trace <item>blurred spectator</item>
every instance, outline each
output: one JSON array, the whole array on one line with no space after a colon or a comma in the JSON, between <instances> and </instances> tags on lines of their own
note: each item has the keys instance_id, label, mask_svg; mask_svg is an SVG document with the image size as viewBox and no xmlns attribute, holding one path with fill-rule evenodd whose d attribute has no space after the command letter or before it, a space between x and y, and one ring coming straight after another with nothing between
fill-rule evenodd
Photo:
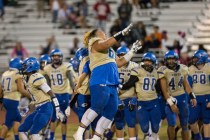
<instances>
[{"instance_id":1,"label":"blurred spectator","mask_svg":"<svg viewBox=\"0 0 210 140\"><path fill-rule=\"evenodd\" d=\"M190 57L189 57L187 52L182 52L180 55L180 63L188 66L190 61Z\"/></svg>"},{"instance_id":2,"label":"blurred spectator","mask_svg":"<svg viewBox=\"0 0 210 140\"><path fill-rule=\"evenodd\" d=\"M156 36L153 32L152 34L148 35L145 39L145 46L147 46L149 48L160 48L161 42Z\"/></svg>"},{"instance_id":3,"label":"blurred spectator","mask_svg":"<svg viewBox=\"0 0 210 140\"><path fill-rule=\"evenodd\" d=\"M80 3L79 1L77 5L78 11L77 16L79 17L80 25L82 28L86 28L87 26L86 19L88 15L88 4L86 0L82 0Z\"/></svg>"},{"instance_id":4,"label":"blurred spectator","mask_svg":"<svg viewBox=\"0 0 210 140\"><path fill-rule=\"evenodd\" d=\"M21 42L16 42L16 44L10 55L11 57L12 58L17 57L23 60L29 56L28 52L27 51L23 46Z\"/></svg>"},{"instance_id":5,"label":"blurred spectator","mask_svg":"<svg viewBox=\"0 0 210 140\"><path fill-rule=\"evenodd\" d=\"M134 40L144 40L146 36L147 35L145 26L143 22L141 21L140 21L136 23L132 29L132 33L133 33Z\"/></svg>"},{"instance_id":6,"label":"blurred spectator","mask_svg":"<svg viewBox=\"0 0 210 140\"><path fill-rule=\"evenodd\" d=\"M42 17L42 14L44 18L46 15L45 10L45 6L46 0L37 0L37 8L38 14L38 18Z\"/></svg>"},{"instance_id":7,"label":"blurred spectator","mask_svg":"<svg viewBox=\"0 0 210 140\"><path fill-rule=\"evenodd\" d=\"M5 12L4 11L4 1L2 0L0 0L0 17L3 22L4 17L3 19L3 17Z\"/></svg>"},{"instance_id":8,"label":"blurred spectator","mask_svg":"<svg viewBox=\"0 0 210 140\"><path fill-rule=\"evenodd\" d=\"M110 31L110 35L112 36L122 30L121 24L121 20L119 19L115 19L114 22L115 23L111 26Z\"/></svg>"},{"instance_id":9,"label":"blurred spectator","mask_svg":"<svg viewBox=\"0 0 210 140\"><path fill-rule=\"evenodd\" d=\"M68 47L70 51L70 55L76 54L74 53L79 49L77 48L82 48L84 46L76 36L71 43L70 43Z\"/></svg>"},{"instance_id":10,"label":"blurred spectator","mask_svg":"<svg viewBox=\"0 0 210 140\"><path fill-rule=\"evenodd\" d=\"M147 9L148 7L148 2L149 4L150 0L139 0L139 4L141 9Z\"/></svg>"},{"instance_id":11,"label":"blurred spectator","mask_svg":"<svg viewBox=\"0 0 210 140\"><path fill-rule=\"evenodd\" d=\"M132 3L134 11L136 11L136 14L139 15L139 12L137 12L141 9L140 8L138 0L132 0Z\"/></svg>"},{"instance_id":12,"label":"blurred spectator","mask_svg":"<svg viewBox=\"0 0 210 140\"><path fill-rule=\"evenodd\" d=\"M130 22L131 15L132 11L132 6L129 2L128 0L122 0L122 1L118 8L118 13L119 17L122 22L122 28L123 28L127 27Z\"/></svg>"},{"instance_id":13,"label":"blurred spectator","mask_svg":"<svg viewBox=\"0 0 210 140\"><path fill-rule=\"evenodd\" d=\"M60 5L60 8L58 12L58 20L60 25L59 28L66 28L64 29L70 28L74 25L75 25L69 18L70 13L68 9L67 11L67 7L66 4L62 3L64 4Z\"/></svg>"},{"instance_id":14,"label":"blurred spectator","mask_svg":"<svg viewBox=\"0 0 210 140\"><path fill-rule=\"evenodd\" d=\"M54 48L58 48L58 46L56 42L55 36L53 34L51 37L47 39L47 46L43 48L44 47L41 47L41 51L40 55L47 54L49 54L51 50L56 49Z\"/></svg>"},{"instance_id":15,"label":"blurred spectator","mask_svg":"<svg viewBox=\"0 0 210 140\"><path fill-rule=\"evenodd\" d=\"M100 28L105 31L106 27L106 22L109 20L109 16L111 12L110 7L108 2L105 1L107 0L100 0L94 4L93 8L95 12L97 22L96 20L97 24L95 25L99 28Z\"/></svg>"},{"instance_id":16,"label":"blurred spectator","mask_svg":"<svg viewBox=\"0 0 210 140\"><path fill-rule=\"evenodd\" d=\"M199 50L203 50L207 52L208 52L206 48L205 49L203 44L199 44L198 49Z\"/></svg>"},{"instance_id":17,"label":"blurred spectator","mask_svg":"<svg viewBox=\"0 0 210 140\"><path fill-rule=\"evenodd\" d=\"M179 40L174 40L173 45L171 46L166 47L170 50L175 50L179 56L179 58L181 53L182 47L180 44Z\"/></svg>"},{"instance_id":18,"label":"blurred spectator","mask_svg":"<svg viewBox=\"0 0 210 140\"><path fill-rule=\"evenodd\" d=\"M161 48L162 38L162 33L159 32L159 27L154 25L153 28L153 33L145 38L145 42L146 46L148 46L150 48Z\"/></svg>"},{"instance_id":19,"label":"blurred spectator","mask_svg":"<svg viewBox=\"0 0 210 140\"><path fill-rule=\"evenodd\" d=\"M151 6L153 8L158 8L159 1L157 0L150 0Z\"/></svg>"},{"instance_id":20,"label":"blurred spectator","mask_svg":"<svg viewBox=\"0 0 210 140\"><path fill-rule=\"evenodd\" d=\"M58 14L59 8L60 10L60 5L58 0L53 0L51 4L52 18L52 22L55 23L57 22Z\"/></svg>"},{"instance_id":21,"label":"blurred spectator","mask_svg":"<svg viewBox=\"0 0 210 140\"><path fill-rule=\"evenodd\" d=\"M167 41L168 41L167 31L163 30L165 31L162 31L162 38L161 42L162 46L162 51L166 52L167 50L167 46L170 46Z\"/></svg>"}]
</instances>

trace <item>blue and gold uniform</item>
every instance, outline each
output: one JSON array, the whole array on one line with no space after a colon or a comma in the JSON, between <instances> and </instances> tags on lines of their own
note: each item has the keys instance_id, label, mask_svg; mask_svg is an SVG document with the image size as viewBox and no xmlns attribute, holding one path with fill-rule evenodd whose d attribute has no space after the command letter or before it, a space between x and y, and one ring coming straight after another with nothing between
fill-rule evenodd
<instances>
[{"instance_id":1,"label":"blue and gold uniform","mask_svg":"<svg viewBox=\"0 0 210 140\"><path fill-rule=\"evenodd\" d=\"M67 107L68 107L69 101L73 92L72 87L71 89L69 78L68 80L67 73L68 71L73 72L74 72L71 64L63 62L60 66L56 68L51 64L48 65L44 67L44 71L47 76L49 77L51 85L52 90L55 94L57 99L58 99L60 106L62 112L64 112ZM55 111L54 111L52 119L52 122L55 122L56 120L56 115ZM66 123L65 121L64 123Z\"/></svg>"},{"instance_id":2,"label":"blue and gold uniform","mask_svg":"<svg viewBox=\"0 0 210 140\"><path fill-rule=\"evenodd\" d=\"M20 132L27 132L29 129L30 133L31 134L37 134L45 127L52 117L53 109L51 101L50 95L44 92L39 88L42 84L47 83L46 80L43 75L42 75L38 73L34 73L36 74L32 74L26 82L26 87L28 91L32 98L32 100L35 104L36 108L36 110L25 119L23 124L20 126L19 131ZM43 115L40 114L45 114Z\"/></svg>"},{"instance_id":3,"label":"blue and gold uniform","mask_svg":"<svg viewBox=\"0 0 210 140\"><path fill-rule=\"evenodd\" d=\"M19 100L20 102L21 93L18 91L17 86L17 81L18 79L22 79L22 77L17 69L12 69L5 71L2 75L1 82L3 93L3 103L6 110L5 124L9 129L13 126L13 122L20 122L21 120L21 116L18 110Z\"/></svg>"},{"instance_id":4,"label":"blue and gold uniform","mask_svg":"<svg viewBox=\"0 0 210 140\"><path fill-rule=\"evenodd\" d=\"M119 108L115 117L115 121L116 127L118 130L122 130L124 127L126 122L128 126L128 127L133 128L135 127L136 121L136 108L135 108L131 111L129 108L129 102L132 100L136 100L136 94L135 89L136 88L132 87L126 90L119 90L119 99L123 102L125 106L123 110L119 110ZM118 69L120 80L121 83L126 83L130 77L131 71L133 68L138 67L138 64L134 62L130 61L126 66L119 68Z\"/></svg>"},{"instance_id":5,"label":"blue and gold uniform","mask_svg":"<svg viewBox=\"0 0 210 140\"><path fill-rule=\"evenodd\" d=\"M119 78L118 69L115 61L116 55L115 57L115 52L110 48L107 50L100 52L95 51L93 54L92 49L92 45L97 41L99 41L103 39L98 37L94 37L89 40L88 48L89 52L90 65L91 74L89 84L91 96L91 109L95 111L98 114L104 113L101 115L110 120L112 120L117 110L117 104L118 100L117 93L117 87L119 83ZM110 113L110 107L112 107L112 111Z\"/></svg>"},{"instance_id":6,"label":"blue and gold uniform","mask_svg":"<svg viewBox=\"0 0 210 140\"><path fill-rule=\"evenodd\" d=\"M210 122L210 110L205 108L210 100L210 63L205 63L203 67L204 68L199 69L195 66L193 65L189 67L189 76L191 77L192 85L193 92L195 93L197 102L197 106L195 107L190 106L190 115L189 122L190 124L194 124L196 122L200 119L202 120L204 124L209 124Z\"/></svg>"},{"instance_id":7,"label":"blue and gold uniform","mask_svg":"<svg viewBox=\"0 0 210 140\"><path fill-rule=\"evenodd\" d=\"M183 86L184 77L188 77L189 72L188 71L188 67L184 65L180 64L179 63L176 70L172 70L168 68L165 66L163 66L158 69L159 79L164 78L165 78L167 82L169 95L175 97L177 100L177 105L181 113L179 115L181 126L187 126L188 124L189 115L188 102L188 96L185 92L184 85ZM175 126L176 122L176 120L175 113L173 113L168 105L166 107L166 115L168 122L169 126Z\"/></svg>"}]
</instances>

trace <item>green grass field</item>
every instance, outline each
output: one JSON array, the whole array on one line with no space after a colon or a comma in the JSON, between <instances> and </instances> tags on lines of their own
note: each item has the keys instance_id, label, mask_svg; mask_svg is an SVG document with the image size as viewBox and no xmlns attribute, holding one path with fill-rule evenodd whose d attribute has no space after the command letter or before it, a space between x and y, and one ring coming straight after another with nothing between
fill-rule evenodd
<instances>
[{"instance_id":1,"label":"green grass field","mask_svg":"<svg viewBox=\"0 0 210 140\"><path fill-rule=\"evenodd\" d=\"M70 119L69 117L68 127L67 136L67 140L73 140L72 136L75 131L77 130L78 124L78 120L75 114L72 113ZM167 140L167 122L165 121L163 121L163 123L159 132L160 140ZM59 125L56 130L56 132L55 137L56 135L56 140L61 140L61 130ZM10 131L7 136L6 140L13 140L13 135L12 131ZM2 111L0 111L0 123L2 124L4 120L4 112ZM143 140L143 135L139 127L138 138L139 140ZM180 132L179 131L178 138L179 136L178 140L181 140L180 136ZM128 136L126 136L125 140L128 140ZM0 124L0 132L2 126ZM116 140L116 138L112 139L115 140Z\"/></svg>"}]
</instances>

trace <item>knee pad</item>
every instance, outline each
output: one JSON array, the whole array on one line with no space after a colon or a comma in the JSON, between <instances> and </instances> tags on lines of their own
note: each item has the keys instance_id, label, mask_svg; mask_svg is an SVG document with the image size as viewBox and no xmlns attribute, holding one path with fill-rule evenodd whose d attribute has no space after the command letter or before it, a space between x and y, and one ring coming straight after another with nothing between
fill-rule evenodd
<instances>
[{"instance_id":1,"label":"knee pad","mask_svg":"<svg viewBox=\"0 0 210 140\"><path fill-rule=\"evenodd\" d=\"M85 126L88 126L92 121L93 123L93 121L98 115L94 110L90 109L88 109L84 114L81 121Z\"/></svg>"},{"instance_id":2,"label":"knee pad","mask_svg":"<svg viewBox=\"0 0 210 140\"><path fill-rule=\"evenodd\" d=\"M23 140L28 140L29 138L28 137L28 133L26 132L19 132L19 134L22 139Z\"/></svg>"},{"instance_id":3,"label":"knee pad","mask_svg":"<svg viewBox=\"0 0 210 140\"><path fill-rule=\"evenodd\" d=\"M112 121L102 116L97 123L96 130L95 130L98 134L102 135L106 129L107 129L109 125Z\"/></svg>"},{"instance_id":4,"label":"knee pad","mask_svg":"<svg viewBox=\"0 0 210 140\"><path fill-rule=\"evenodd\" d=\"M31 134L31 139L34 140L42 140L42 136L41 136L38 134L33 134L32 136Z\"/></svg>"}]
</instances>

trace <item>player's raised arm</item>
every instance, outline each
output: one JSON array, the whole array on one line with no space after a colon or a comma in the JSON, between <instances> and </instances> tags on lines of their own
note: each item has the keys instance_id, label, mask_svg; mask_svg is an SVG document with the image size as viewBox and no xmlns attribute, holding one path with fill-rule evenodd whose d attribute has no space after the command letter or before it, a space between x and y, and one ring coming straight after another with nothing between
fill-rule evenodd
<instances>
[{"instance_id":1,"label":"player's raised arm","mask_svg":"<svg viewBox=\"0 0 210 140\"><path fill-rule=\"evenodd\" d=\"M119 68L123 66L130 61L134 54L138 52L137 51L141 49L142 47L142 46L141 42L137 40L137 41L133 43L131 50L125 55L122 57L121 58L117 57L116 60L117 65Z\"/></svg>"},{"instance_id":2,"label":"player's raised arm","mask_svg":"<svg viewBox=\"0 0 210 140\"><path fill-rule=\"evenodd\" d=\"M94 42L89 42L93 44L92 47L95 50L99 52L104 51L108 49L123 38L123 36L126 36L131 29L133 25L131 23L130 25L121 31L117 33L112 37L107 38L105 34L103 33L105 32L98 32L97 33L98 29L95 29L89 32L89 34L86 34L90 37L86 39L88 39L94 37L95 34L98 34L95 36L99 36L102 38L100 39L96 37L95 39L91 40L95 42L93 43ZM88 44L85 45L88 46Z\"/></svg>"}]
</instances>

